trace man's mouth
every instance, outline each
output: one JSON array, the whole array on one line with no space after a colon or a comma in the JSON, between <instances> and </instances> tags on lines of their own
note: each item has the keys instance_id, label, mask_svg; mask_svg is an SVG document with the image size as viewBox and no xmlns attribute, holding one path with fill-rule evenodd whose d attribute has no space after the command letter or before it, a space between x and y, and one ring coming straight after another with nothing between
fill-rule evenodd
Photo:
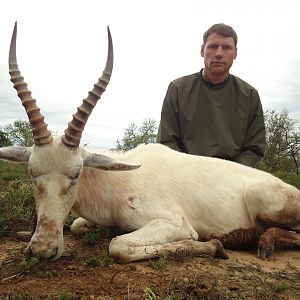
<instances>
[{"instance_id":1,"label":"man's mouth","mask_svg":"<svg viewBox=\"0 0 300 300\"><path fill-rule=\"evenodd\" d=\"M221 62L212 62L212 65L225 65L225 63Z\"/></svg>"}]
</instances>

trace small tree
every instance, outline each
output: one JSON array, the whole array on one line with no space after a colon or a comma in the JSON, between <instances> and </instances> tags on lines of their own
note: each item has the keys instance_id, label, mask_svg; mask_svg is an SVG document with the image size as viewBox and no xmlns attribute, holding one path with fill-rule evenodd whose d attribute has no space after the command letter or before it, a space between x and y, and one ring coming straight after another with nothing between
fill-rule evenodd
<instances>
[{"instance_id":1,"label":"small tree","mask_svg":"<svg viewBox=\"0 0 300 300\"><path fill-rule=\"evenodd\" d=\"M0 147L2 147L11 146L12 144L12 143L8 138L5 133L6 132L4 132L0 130Z\"/></svg>"},{"instance_id":2,"label":"small tree","mask_svg":"<svg viewBox=\"0 0 300 300\"><path fill-rule=\"evenodd\" d=\"M273 110L267 110L265 113L266 135L266 145L265 154L263 160L269 170L272 172L278 171L291 172L298 174L299 165L300 143L300 133L298 125L298 121L294 120L289 116L288 111L285 109L280 112Z\"/></svg>"},{"instance_id":3,"label":"small tree","mask_svg":"<svg viewBox=\"0 0 300 300\"><path fill-rule=\"evenodd\" d=\"M14 145L16 145L28 147L33 145L34 141L31 129L30 123L27 121L16 120L11 124L6 125L2 127L2 130L6 136L9 141Z\"/></svg>"},{"instance_id":4,"label":"small tree","mask_svg":"<svg viewBox=\"0 0 300 300\"><path fill-rule=\"evenodd\" d=\"M149 118L148 119L144 119L142 124L139 128L135 123L130 123L128 127L124 130L124 134L122 139L121 141L117 140L116 144L116 148L114 150L120 151L124 151L124 152L134 148L140 144L156 143L156 133L157 129L156 120Z\"/></svg>"}]
</instances>

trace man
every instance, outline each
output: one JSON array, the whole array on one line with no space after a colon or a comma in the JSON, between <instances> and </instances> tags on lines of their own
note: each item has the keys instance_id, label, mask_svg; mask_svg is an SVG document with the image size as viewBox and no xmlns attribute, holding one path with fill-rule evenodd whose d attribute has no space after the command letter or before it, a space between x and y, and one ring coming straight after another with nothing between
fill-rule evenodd
<instances>
[{"instance_id":1,"label":"man","mask_svg":"<svg viewBox=\"0 0 300 300\"><path fill-rule=\"evenodd\" d=\"M263 156L265 141L265 129L262 108L258 92L246 82L228 72L237 56L237 34L230 26L223 24L215 24L204 33L201 49L201 55L204 59L204 68L199 72L172 81L169 86L162 106L160 126L158 131L157 142L164 144L178 151L196 155L216 157L231 160L251 167Z\"/></svg>"}]
</instances>

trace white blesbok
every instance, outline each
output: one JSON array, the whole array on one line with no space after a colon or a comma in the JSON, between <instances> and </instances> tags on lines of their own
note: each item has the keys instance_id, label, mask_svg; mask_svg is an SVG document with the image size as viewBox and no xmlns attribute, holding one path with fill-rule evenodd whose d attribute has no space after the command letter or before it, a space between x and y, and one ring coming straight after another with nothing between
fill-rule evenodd
<instances>
[{"instance_id":1,"label":"white blesbok","mask_svg":"<svg viewBox=\"0 0 300 300\"><path fill-rule=\"evenodd\" d=\"M107 153L103 154L91 153L79 145L82 132L89 116L109 81L113 64L113 51L111 37L108 30L109 46L107 62L103 74L77 111L61 138L53 138L19 71L16 58L16 26L15 26L10 49L9 62L11 79L25 108L31 125L35 145L29 148L13 147L0 148L0 159L16 162L28 162L29 171L32 177L38 218L36 228L27 249L34 254L42 250L47 258L57 259L63 254L63 226L71 209L81 217L73 222L71 228L74 233L86 232L92 223L108 227L117 227L127 233L116 237L111 242L109 248L110 255L119 261L126 262L154 257L184 249L193 253L204 253L214 257L227 258L224 248L247 248L258 244L258 256L264 258L273 255L275 244L300 247L300 191L292 186L267 173L229 161L214 158L195 156L177 152L159 144L142 145L126 153Z\"/></svg>"}]
</instances>

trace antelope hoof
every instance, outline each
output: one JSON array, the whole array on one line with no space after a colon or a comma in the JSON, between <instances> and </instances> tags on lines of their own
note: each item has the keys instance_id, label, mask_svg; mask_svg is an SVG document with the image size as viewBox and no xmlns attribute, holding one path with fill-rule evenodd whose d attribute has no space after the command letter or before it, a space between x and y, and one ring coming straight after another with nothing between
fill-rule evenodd
<instances>
[{"instance_id":1,"label":"antelope hoof","mask_svg":"<svg viewBox=\"0 0 300 300\"><path fill-rule=\"evenodd\" d=\"M264 244L260 242L259 244L258 251L258 258L259 258L263 259L272 257L274 253L274 246L272 245L264 245Z\"/></svg>"},{"instance_id":2,"label":"antelope hoof","mask_svg":"<svg viewBox=\"0 0 300 300\"><path fill-rule=\"evenodd\" d=\"M228 259L228 256L225 250L223 245L219 240L215 239L211 241L215 244L216 248L216 251L213 257L216 258L224 259Z\"/></svg>"}]
</instances>

